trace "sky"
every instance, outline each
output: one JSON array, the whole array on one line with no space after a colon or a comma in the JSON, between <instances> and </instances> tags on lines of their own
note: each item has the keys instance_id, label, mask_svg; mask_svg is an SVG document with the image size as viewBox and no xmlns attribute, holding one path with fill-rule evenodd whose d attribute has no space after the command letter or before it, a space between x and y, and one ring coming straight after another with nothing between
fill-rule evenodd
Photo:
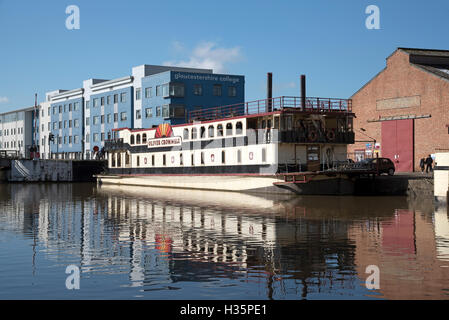
<instances>
[{"instance_id":1,"label":"sky","mask_svg":"<svg viewBox=\"0 0 449 320\"><path fill-rule=\"evenodd\" d=\"M90 78L113 79L131 75L131 67L143 64L187 66L213 68L215 72L245 75L245 97L247 101L266 98L266 72L273 72L273 96L300 96L300 74L307 75L307 96L319 97L348 98L385 67L385 59L398 47L449 49L449 0L368 0L319 0L309 1L297 0L257 1L249 0L141 1L68 0L25 1L17 0L0 0L0 113L33 105L35 92L40 102L45 99L45 92L60 89L74 89L82 87L82 81ZM80 28L72 30L66 28L67 13L66 8L71 5L77 5L80 15ZM380 29L367 29L366 22L372 14L365 11L370 4L379 7Z\"/></svg>"}]
</instances>

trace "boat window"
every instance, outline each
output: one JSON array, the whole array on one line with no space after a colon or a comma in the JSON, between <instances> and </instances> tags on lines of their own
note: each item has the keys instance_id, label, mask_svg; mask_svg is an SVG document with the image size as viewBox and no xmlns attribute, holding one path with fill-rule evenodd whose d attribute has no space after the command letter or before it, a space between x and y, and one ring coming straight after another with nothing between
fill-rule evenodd
<instances>
[{"instance_id":1,"label":"boat window","mask_svg":"<svg viewBox=\"0 0 449 320\"><path fill-rule=\"evenodd\" d=\"M125 165L129 165L130 163L130 157L128 153L125 153Z\"/></svg>"},{"instance_id":2,"label":"boat window","mask_svg":"<svg viewBox=\"0 0 449 320\"><path fill-rule=\"evenodd\" d=\"M136 144L140 144L141 142L141 138L140 134L137 134L136 140Z\"/></svg>"},{"instance_id":3,"label":"boat window","mask_svg":"<svg viewBox=\"0 0 449 320\"><path fill-rule=\"evenodd\" d=\"M214 136L214 130L215 132L214 127L215 126L211 125L208 127L208 134L210 138L213 138Z\"/></svg>"},{"instance_id":4,"label":"boat window","mask_svg":"<svg viewBox=\"0 0 449 320\"><path fill-rule=\"evenodd\" d=\"M155 166L155 157L156 156L152 155L152 166Z\"/></svg>"},{"instance_id":5,"label":"boat window","mask_svg":"<svg viewBox=\"0 0 449 320\"><path fill-rule=\"evenodd\" d=\"M163 166L166 166L166 156L167 155L163 154Z\"/></svg>"},{"instance_id":6,"label":"boat window","mask_svg":"<svg viewBox=\"0 0 449 320\"><path fill-rule=\"evenodd\" d=\"M204 159L204 152L201 152L201 164L205 165L203 164L205 164Z\"/></svg>"},{"instance_id":7,"label":"boat window","mask_svg":"<svg viewBox=\"0 0 449 320\"><path fill-rule=\"evenodd\" d=\"M206 136L205 134L206 130L204 126L203 125L200 129L200 136L201 138L205 138Z\"/></svg>"},{"instance_id":8,"label":"boat window","mask_svg":"<svg viewBox=\"0 0 449 320\"><path fill-rule=\"evenodd\" d=\"M118 153L117 156L117 167L121 167L121 153Z\"/></svg>"},{"instance_id":9,"label":"boat window","mask_svg":"<svg viewBox=\"0 0 449 320\"><path fill-rule=\"evenodd\" d=\"M134 135L131 135L130 140L130 144L133 145L135 144L135 139Z\"/></svg>"},{"instance_id":10,"label":"boat window","mask_svg":"<svg viewBox=\"0 0 449 320\"><path fill-rule=\"evenodd\" d=\"M139 168L140 165L140 158L138 155L136 158L136 163Z\"/></svg>"},{"instance_id":11,"label":"boat window","mask_svg":"<svg viewBox=\"0 0 449 320\"><path fill-rule=\"evenodd\" d=\"M191 165L194 166L194 155L192 152L191 157Z\"/></svg>"},{"instance_id":12,"label":"boat window","mask_svg":"<svg viewBox=\"0 0 449 320\"><path fill-rule=\"evenodd\" d=\"M115 167L116 159L116 154L114 153L112 153L111 162L111 167Z\"/></svg>"},{"instance_id":13,"label":"boat window","mask_svg":"<svg viewBox=\"0 0 449 320\"><path fill-rule=\"evenodd\" d=\"M225 152L223 149L222 154L222 164L225 164Z\"/></svg>"},{"instance_id":14,"label":"boat window","mask_svg":"<svg viewBox=\"0 0 449 320\"><path fill-rule=\"evenodd\" d=\"M183 132L183 138L184 140L188 140L189 138L189 131L186 127Z\"/></svg>"},{"instance_id":15,"label":"boat window","mask_svg":"<svg viewBox=\"0 0 449 320\"><path fill-rule=\"evenodd\" d=\"M227 123L226 128L226 135L229 136L233 134L233 128L232 123Z\"/></svg>"},{"instance_id":16,"label":"boat window","mask_svg":"<svg viewBox=\"0 0 449 320\"><path fill-rule=\"evenodd\" d=\"M197 139L197 128L192 128L191 133L191 138L193 139Z\"/></svg>"},{"instance_id":17,"label":"boat window","mask_svg":"<svg viewBox=\"0 0 449 320\"><path fill-rule=\"evenodd\" d=\"M241 149L237 150L237 162L240 163L241 163L242 157L241 150L239 150Z\"/></svg>"},{"instance_id":18,"label":"boat window","mask_svg":"<svg viewBox=\"0 0 449 320\"><path fill-rule=\"evenodd\" d=\"M217 137L222 137L223 135L223 126L222 124L218 124L217 127Z\"/></svg>"},{"instance_id":19,"label":"boat window","mask_svg":"<svg viewBox=\"0 0 449 320\"><path fill-rule=\"evenodd\" d=\"M279 117L275 117L274 120L274 127L275 129L279 129L279 123L280 125Z\"/></svg>"},{"instance_id":20,"label":"boat window","mask_svg":"<svg viewBox=\"0 0 449 320\"><path fill-rule=\"evenodd\" d=\"M262 148L262 162L266 162L266 149L264 148Z\"/></svg>"},{"instance_id":21,"label":"boat window","mask_svg":"<svg viewBox=\"0 0 449 320\"><path fill-rule=\"evenodd\" d=\"M180 157L180 164L182 167L183 163L183 155L181 152Z\"/></svg>"},{"instance_id":22,"label":"boat window","mask_svg":"<svg viewBox=\"0 0 449 320\"><path fill-rule=\"evenodd\" d=\"M142 136L142 143L145 144L147 143L147 135L145 132Z\"/></svg>"},{"instance_id":23,"label":"boat window","mask_svg":"<svg viewBox=\"0 0 449 320\"><path fill-rule=\"evenodd\" d=\"M242 121L241 123L240 121L236 123L236 134L242 134L243 130L243 128Z\"/></svg>"}]
</instances>

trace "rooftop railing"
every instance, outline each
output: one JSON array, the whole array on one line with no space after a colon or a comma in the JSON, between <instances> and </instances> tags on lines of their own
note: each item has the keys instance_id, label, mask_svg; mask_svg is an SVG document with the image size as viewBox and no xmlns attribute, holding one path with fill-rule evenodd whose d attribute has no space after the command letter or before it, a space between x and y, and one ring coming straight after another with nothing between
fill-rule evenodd
<instances>
[{"instance_id":1,"label":"rooftop railing","mask_svg":"<svg viewBox=\"0 0 449 320\"><path fill-rule=\"evenodd\" d=\"M302 106L302 97L282 96L274 98L252 101L238 104L223 106L191 111L189 113L189 122L196 121L212 120L216 119L248 115L265 113L269 110L276 111L288 109L293 109L304 112L335 112L348 113L352 112L352 99L321 98L315 97L307 97L305 100L305 107Z\"/></svg>"}]
</instances>

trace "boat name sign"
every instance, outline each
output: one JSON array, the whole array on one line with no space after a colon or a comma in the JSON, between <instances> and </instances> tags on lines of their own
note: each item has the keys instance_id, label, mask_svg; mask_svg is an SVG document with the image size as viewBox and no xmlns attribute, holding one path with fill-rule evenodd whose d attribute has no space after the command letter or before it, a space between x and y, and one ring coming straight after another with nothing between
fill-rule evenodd
<instances>
[{"instance_id":1,"label":"boat name sign","mask_svg":"<svg viewBox=\"0 0 449 320\"><path fill-rule=\"evenodd\" d=\"M181 137L175 137L177 136L173 137L168 137L152 139L148 140L147 144L148 148L170 147L175 146L180 146L182 145L182 141Z\"/></svg>"}]
</instances>

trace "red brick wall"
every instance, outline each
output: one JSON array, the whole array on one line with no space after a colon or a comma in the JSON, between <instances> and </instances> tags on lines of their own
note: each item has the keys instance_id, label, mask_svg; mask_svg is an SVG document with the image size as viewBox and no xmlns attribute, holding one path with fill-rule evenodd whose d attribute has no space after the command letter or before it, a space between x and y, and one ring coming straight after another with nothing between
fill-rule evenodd
<instances>
[{"instance_id":1,"label":"red brick wall","mask_svg":"<svg viewBox=\"0 0 449 320\"><path fill-rule=\"evenodd\" d=\"M409 55L401 50L397 51L387 59L387 67L370 82L353 96L353 111L356 115L354 122L355 140L370 140L366 136L360 133L360 128L367 129L364 133L376 139L377 142L381 143L381 122L366 122L369 120L398 115L417 115L431 114L431 118L415 119L415 170L419 170L419 160L424 157L435 152L437 148L449 149L449 137L447 125L449 121L449 81L409 64ZM417 107L388 110L377 110L377 100L406 97L421 96L421 105ZM351 154L355 149L365 149L365 143L356 143L347 147Z\"/></svg>"}]
</instances>

